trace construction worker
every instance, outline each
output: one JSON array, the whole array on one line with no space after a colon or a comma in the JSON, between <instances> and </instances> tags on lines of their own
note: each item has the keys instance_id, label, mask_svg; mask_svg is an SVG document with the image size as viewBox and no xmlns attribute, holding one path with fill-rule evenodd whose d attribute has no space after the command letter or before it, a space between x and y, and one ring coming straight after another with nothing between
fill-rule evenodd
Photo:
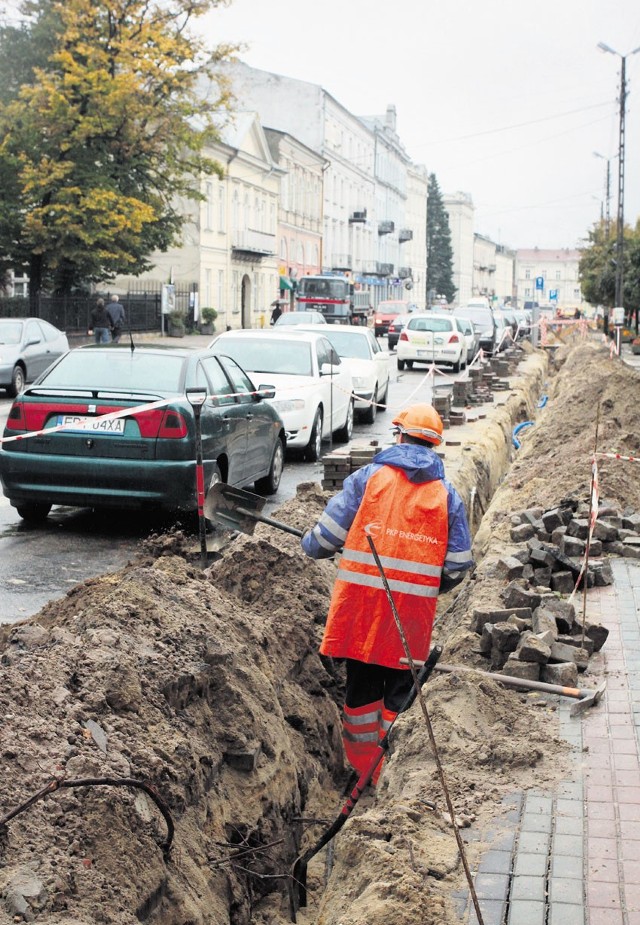
<instances>
[{"instance_id":1,"label":"construction worker","mask_svg":"<svg viewBox=\"0 0 640 925\"><path fill-rule=\"evenodd\" d=\"M371 535L381 560L413 659L424 660L428 654L439 591L448 591L463 579L465 571L472 568L471 539L463 501L445 477L442 461L433 448L442 442L443 423L432 405L418 403L399 413L393 422L396 444L379 452L370 463L346 478L342 491L329 501L317 524L300 541L306 554L313 558L331 557L343 547L320 653L346 661L346 694L343 718L343 740L346 757L360 776L369 766L378 743L394 719L413 682L409 668L399 665L405 654L386 593L366 536Z\"/></svg>"}]
</instances>

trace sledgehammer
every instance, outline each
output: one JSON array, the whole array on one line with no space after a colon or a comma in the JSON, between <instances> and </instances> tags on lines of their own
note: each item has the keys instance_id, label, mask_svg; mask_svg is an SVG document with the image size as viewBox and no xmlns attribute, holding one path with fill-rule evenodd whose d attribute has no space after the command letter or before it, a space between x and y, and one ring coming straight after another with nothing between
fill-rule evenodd
<instances>
[{"instance_id":1,"label":"sledgehammer","mask_svg":"<svg viewBox=\"0 0 640 925\"><path fill-rule=\"evenodd\" d=\"M606 680L602 681L594 690L569 687L515 677L497 673L493 673L470 667L454 666L438 663L435 667L436 671L448 673L476 673L509 687L523 690L544 692L574 698L577 702L571 706L570 715L575 716L580 714L600 700L606 688ZM407 658L400 658L401 664L410 664ZM414 664L418 667L422 665L422 661L414 660Z\"/></svg>"}]
</instances>

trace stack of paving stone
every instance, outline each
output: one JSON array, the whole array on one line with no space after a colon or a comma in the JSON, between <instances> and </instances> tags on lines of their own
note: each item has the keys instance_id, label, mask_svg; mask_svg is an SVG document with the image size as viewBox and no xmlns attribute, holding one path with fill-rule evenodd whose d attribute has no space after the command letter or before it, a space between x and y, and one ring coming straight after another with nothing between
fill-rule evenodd
<instances>
[{"instance_id":1,"label":"stack of paving stone","mask_svg":"<svg viewBox=\"0 0 640 925\"><path fill-rule=\"evenodd\" d=\"M354 444L349 448L343 448L337 449L323 458L323 464L324 476L322 482L323 489L336 490L341 489L345 478L362 466L370 463L375 455L381 449L376 440L366 444Z\"/></svg>"},{"instance_id":2,"label":"stack of paving stone","mask_svg":"<svg viewBox=\"0 0 640 925\"><path fill-rule=\"evenodd\" d=\"M523 547L495 562L495 573L507 582L501 593L500 609L474 611L473 628L481 637L480 652L491 660L492 668L515 676L572 686L577 685L577 673L586 669L589 656L602 647L609 633L605 627L577 617L572 601L562 599L561 595L570 595L580 577L586 551L589 506L572 498L566 498L554 509L533 508L512 516L511 539ZM589 549L589 560L586 576L587 587L612 584L611 565L604 556L613 555L640 559L640 514L630 509L621 512L612 505L601 504ZM582 576L579 588L586 579Z\"/></svg>"},{"instance_id":3,"label":"stack of paving stone","mask_svg":"<svg viewBox=\"0 0 640 925\"><path fill-rule=\"evenodd\" d=\"M433 399L433 406L440 416L443 422L444 428L448 428L450 425L450 413L452 405L452 393L448 390L445 392L434 392Z\"/></svg>"},{"instance_id":4,"label":"stack of paving stone","mask_svg":"<svg viewBox=\"0 0 640 925\"><path fill-rule=\"evenodd\" d=\"M469 375L472 386L472 391L467 401L473 405L477 405L493 401L493 396L491 391L490 384L485 381L484 374L486 370L486 365L478 365L469 369Z\"/></svg>"},{"instance_id":5,"label":"stack of paving stone","mask_svg":"<svg viewBox=\"0 0 640 925\"><path fill-rule=\"evenodd\" d=\"M473 394L474 386L472 379L463 379L454 381L453 386L453 392L452 397L453 405L459 407L463 407L467 405L470 397Z\"/></svg>"}]
</instances>

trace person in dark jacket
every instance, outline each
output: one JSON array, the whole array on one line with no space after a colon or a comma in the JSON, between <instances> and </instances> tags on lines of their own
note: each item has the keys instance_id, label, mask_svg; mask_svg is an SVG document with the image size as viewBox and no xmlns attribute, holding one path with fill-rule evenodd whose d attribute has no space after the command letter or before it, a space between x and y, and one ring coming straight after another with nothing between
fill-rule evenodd
<instances>
[{"instance_id":1,"label":"person in dark jacket","mask_svg":"<svg viewBox=\"0 0 640 925\"><path fill-rule=\"evenodd\" d=\"M99 298L91 312L90 318L91 320L91 329L88 334L94 334L95 343L109 343L111 339L111 322L103 299Z\"/></svg>"},{"instance_id":2,"label":"person in dark jacket","mask_svg":"<svg viewBox=\"0 0 640 925\"><path fill-rule=\"evenodd\" d=\"M413 659L424 660L428 656L438 594L456 586L473 565L470 532L462 499L444 476L443 464L433 447L442 442L443 423L432 405L417 404L400 413L395 419L397 444L378 453L371 463L347 478L341 492L329 501L316 526L301 539L304 552L312 558L326 558L343 548L320 652L324 655L346 660L346 693L343 721L343 742L347 759L360 775L369 767L378 743L392 723L413 682L409 668L400 664L405 652L367 536L372 537L383 566ZM372 782L377 781L381 763Z\"/></svg>"},{"instance_id":3,"label":"person in dark jacket","mask_svg":"<svg viewBox=\"0 0 640 925\"><path fill-rule=\"evenodd\" d=\"M107 308L107 312L110 320L111 334L114 342L118 343L125 324L125 315L123 307L119 301L118 295L112 295L111 300Z\"/></svg>"}]
</instances>

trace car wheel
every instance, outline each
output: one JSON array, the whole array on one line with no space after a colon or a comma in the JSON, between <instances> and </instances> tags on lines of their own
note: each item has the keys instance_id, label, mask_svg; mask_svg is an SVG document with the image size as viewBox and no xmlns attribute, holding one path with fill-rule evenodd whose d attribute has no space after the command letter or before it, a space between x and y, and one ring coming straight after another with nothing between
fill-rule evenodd
<instances>
[{"instance_id":1,"label":"car wheel","mask_svg":"<svg viewBox=\"0 0 640 925\"><path fill-rule=\"evenodd\" d=\"M366 423L373 424L376 419L378 409L377 404L378 383L376 381L372 394L371 403L363 414L361 419Z\"/></svg>"},{"instance_id":2,"label":"car wheel","mask_svg":"<svg viewBox=\"0 0 640 925\"><path fill-rule=\"evenodd\" d=\"M13 370L11 384L8 390L9 394L13 397L17 396L21 392L22 392L25 386L25 372L20 365L16 365Z\"/></svg>"},{"instance_id":3,"label":"car wheel","mask_svg":"<svg viewBox=\"0 0 640 925\"><path fill-rule=\"evenodd\" d=\"M344 426L338 430L337 430L335 435L337 441L346 443L350 440L353 432L354 414L354 406L353 401L349 401L346 420Z\"/></svg>"},{"instance_id":4,"label":"car wheel","mask_svg":"<svg viewBox=\"0 0 640 925\"><path fill-rule=\"evenodd\" d=\"M319 407L315 416L310 439L305 452L306 459L313 462L320 459L322 452L322 436L323 416L322 411Z\"/></svg>"},{"instance_id":5,"label":"car wheel","mask_svg":"<svg viewBox=\"0 0 640 925\"><path fill-rule=\"evenodd\" d=\"M383 412L387 410L388 396L389 382L387 379L387 383L384 394L378 402L378 412Z\"/></svg>"},{"instance_id":6,"label":"car wheel","mask_svg":"<svg viewBox=\"0 0 640 925\"><path fill-rule=\"evenodd\" d=\"M404 370L405 366L405 361L403 360L398 359L397 362L397 366L399 371L400 371Z\"/></svg>"},{"instance_id":7,"label":"car wheel","mask_svg":"<svg viewBox=\"0 0 640 925\"><path fill-rule=\"evenodd\" d=\"M456 373L460 372L461 368L461 361L452 364L452 368L454 373Z\"/></svg>"},{"instance_id":8,"label":"car wheel","mask_svg":"<svg viewBox=\"0 0 640 925\"><path fill-rule=\"evenodd\" d=\"M279 437L276 442L268 475L255 481L255 488L259 493L267 495L276 493L278 489L283 471L285 450L284 449L284 441Z\"/></svg>"},{"instance_id":9,"label":"car wheel","mask_svg":"<svg viewBox=\"0 0 640 925\"><path fill-rule=\"evenodd\" d=\"M18 506L17 511L20 517L24 520L30 523L40 523L46 519L51 509L52 505L47 503L26 503Z\"/></svg>"}]
</instances>

